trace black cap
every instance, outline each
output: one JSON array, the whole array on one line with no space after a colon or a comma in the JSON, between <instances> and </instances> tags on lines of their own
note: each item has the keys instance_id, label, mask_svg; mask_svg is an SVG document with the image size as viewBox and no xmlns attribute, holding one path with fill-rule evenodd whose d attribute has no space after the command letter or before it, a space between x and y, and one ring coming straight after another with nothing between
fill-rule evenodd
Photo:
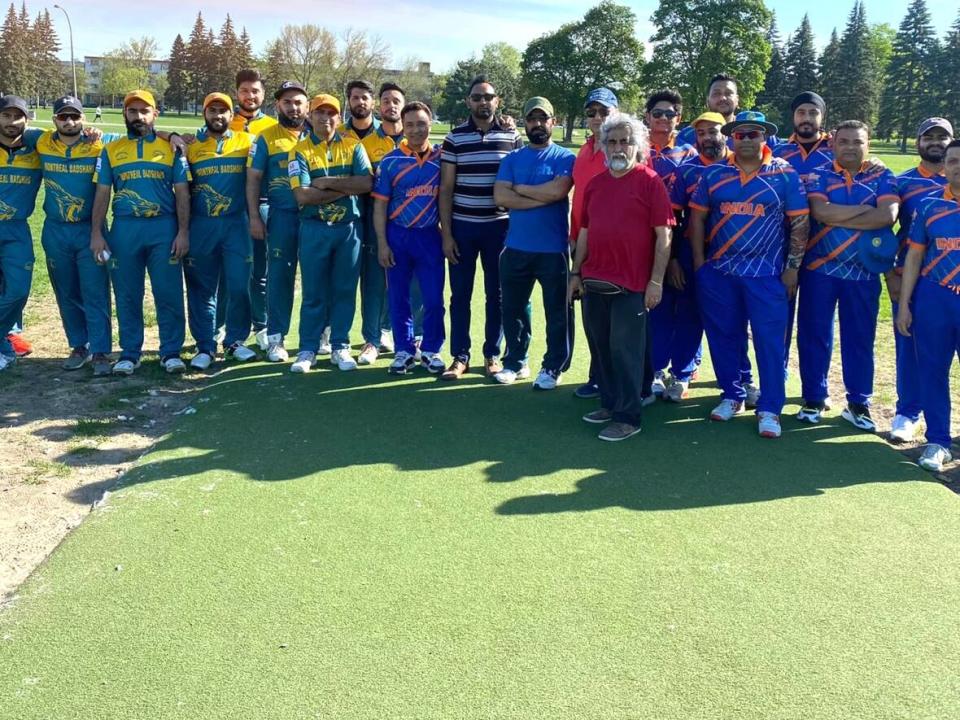
<instances>
[{"instance_id":1,"label":"black cap","mask_svg":"<svg viewBox=\"0 0 960 720\"><path fill-rule=\"evenodd\" d=\"M303 85L297 81L289 80L283 82L276 91L274 97L278 99L286 92L291 90L300 92L307 96L307 91Z\"/></svg>"},{"instance_id":2,"label":"black cap","mask_svg":"<svg viewBox=\"0 0 960 720\"><path fill-rule=\"evenodd\" d=\"M25 116L29 117L29 111L27 103L23 98L13 95L6 95L0 99L0 112L10 109L16 109L21 111Z\"/></svg>"},{"instance_id":3,"label":"black cap","mask_svg":"<svg viewBox=\"0 0 960 720\"><path fill-rule=\"evenodd\" d=\"M819 109L821 114L826 114L826 108L825 102L819 94L811 91L806 91L797 95L792 101L790 107L792 113L802 104L811 104L815 106Z\"/></svg>"},{"instance_id":4,"label":"black cap","mask_svg":"<svg viewBox=\"0 0 960 720\"><path fill-rule=\"evenodd\" d=\"M63 96L55 101L53 105L53 114L58 115L67 110L73 110L79 113L83 114L83 106L79 99L72 96Z\"/></svg>"}]
</instances>

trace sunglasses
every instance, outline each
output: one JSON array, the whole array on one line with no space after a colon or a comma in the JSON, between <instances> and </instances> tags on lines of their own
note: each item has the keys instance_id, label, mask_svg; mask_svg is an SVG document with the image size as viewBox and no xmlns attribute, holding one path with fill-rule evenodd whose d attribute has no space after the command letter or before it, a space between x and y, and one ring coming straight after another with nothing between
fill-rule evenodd
<instances>
[{"instance_id":1,"label":"sunglasses","mask_svg":"<svg viewBox=\"0 0 960 720\"><path fill-rule=\"evenodd\" d=\"M764 135L764 131L760 130L753 130L749 131L735 131L731 134L733 138L739 140L745 140L743 139L751 140L759 138Z\"/></svg>"},{"instance_id":2,"label":"sunglasses","mask_svg":"<svg viewBox=\"0 0 960 720\"><path fill-rule=\"evenodd\" d=\"M650 111L651 116L656 119L666 118L668 119L672 119L679 116L679 113L673 110L653 109L655 110Z\"/></svg>"},{"instance_id":3,"label":"sunglasses","mask_svg":"<svg viewBox=\"0 0 960 720\"><path fill-rule=\"evenodd\" d=\"M57 114L57 119L64 121L71 119L78 120L81 118L81 115L73 113L67 113L65 114Z\"/></svg>"},{"instance_id":4,"label":"sunglasses","mask_svg":"<svg viewBox=\"0 0 960 720\"><path fill-rule=\"evenodd\" d=\"M609 108L604 108L602 109L590 109L585 112L586 118L593 118L598 116L603 117L607 117L609 114Z\"/></svg>"},{"instance_id":5,"label":"sunglasses","mask_svg":"<svg viewBox=\"0 0 960 720\"><path fill-rule=\"evenodd\" d=\"M470 99L474 102L479 102L483 101L490 102L496 98L496 94L486 93L474 93L470 95Z\"/></svg>"}]
</instances>

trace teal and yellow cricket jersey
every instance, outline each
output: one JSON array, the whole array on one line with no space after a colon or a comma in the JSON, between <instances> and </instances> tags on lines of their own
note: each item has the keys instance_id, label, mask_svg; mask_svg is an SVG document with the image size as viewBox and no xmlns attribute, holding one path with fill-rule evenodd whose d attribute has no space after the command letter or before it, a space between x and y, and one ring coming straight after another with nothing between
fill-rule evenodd
<instances>
[{"instance_id":1,"label":"teal and yellow cricket jersey","mask_svg":"<svg viewBox=\"0 0 960 720\"><path fill-rule=\"evenodd\" d=\"M52 130L44 133L37 142L37 151L40 157L45 193L43 208L48 220L66 223L86 222L90 220L96 187L93 181L97 161L105 145L103 140L89 142L81 140L71 145L65 144L60 138L59 132Z\"/></svg>"},{"instance_id":2,"label":"teal and yellow cricket jersey","mask_svg":"<svg viewBox=\"0 0 960 720\"><path fill-rule=\"evenodd\" d=\"M246 211L246 166L255 138L251 133L228 130L219 138L206 134L188 147L187 158L192 178L191 191L192 197L191 216L217 217L237 214Z\"/></svg>"},{"instance_id":3,"label":"teal and yellow cricket jersey","mask_svg":"<svg viewBox=\"0 0 960 720\"><path fill-rule=\"evenodd\" d=\"M361 138L353 128L348 125L347 129L343 132L344 136L359 140L365 149L374 171L378 168L380 161L389 153L398 148L403 138L402 134L398 136L390 136L385 133L381 124L376 121L374 129Z\"/></svg>"},{"instance_id":4,"label":"teal and yellow cricket jersey","mask_svg":"<svg viewBox=\"0 0 960 720\"><path fill-rule=\"evenodd\" d=\"M7 148L0 145L0 221L25 220L33 213L41 180L41 161L35 147L43 131L29 128L24 132L22 145L17 148Z\"/></svg>"},{"instance_id":5,"label":"teal and yellow cricket jersey","mask_svg":"<svg viewBox=\"0 0 960 720\"><path fill-rule=\"evenodd\" d=\"M371 175L372 169L369 159L361 143L354 138L347 138L336 132L330 142L323 141L311 131L309 136L299 142L290 153L288 169L291 188L309 187L313 178ZM300 210L301 217L320 220L332 225L358 220L360 216L358 196L351 194L328 204L303 206Z\"/></svg>"},{"instance_id":6,"label":"teal and yellow cricket jersey","mask_svg":"<svg viewBox=\"0 0 960 720\"><path fill-rule=\"evenodd\" d=\"M261 195L267 198L271 208L283 210L297 210L298 206L290 186L290 177L288 169L290 153L300 140L308 136L309 130L300 131L289 129L277 123L262 131L251 148L248 160L248 166L263 173Z\"/></svg>"},{"instance_id":7,"label":"teal and yellow cricket jersey","mask_svg":"<svg viewBox=\"0 0 960 720\"><path fill-rule=\"evenodd\" d=\"M249 119L245 117L238 112L235 112L228 128L234 132L246 132L251 134L257 136L267 129L279 123L275 118L268 116L259 110L254 117Z\"/></svg>"},{"instance_id":8,"label":"teal and yellow cricket jersey","mask_svg":"<svg viewBox=\"0 0 960 720\"><path fill-rule=\"evenodd\" d=\"M160 139L154 133L142 138L129 132L128 135L107 144L103 149L97 162L94 178L95 183L101 185L112 185L114 190L112 206L114 216L146 218L164 215L175 215L175 201L173 193L173 184L190 182L190 173L186 159L172 149L168 142Z\"/></svg>"}]
</instances>

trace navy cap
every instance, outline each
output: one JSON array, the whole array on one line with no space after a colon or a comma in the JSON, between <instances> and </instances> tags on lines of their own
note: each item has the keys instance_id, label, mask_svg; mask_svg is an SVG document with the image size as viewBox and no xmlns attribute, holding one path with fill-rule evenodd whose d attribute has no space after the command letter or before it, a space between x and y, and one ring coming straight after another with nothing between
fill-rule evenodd
<instances>
[{"instance_id":1,"label":"navy cap","mask_svg":"<svg viewBox=\"0 0 960 720\"><path fill-rule=\"evenodd\" d=\"M297 91L305 95L309 95L303 85L297 81L289 80L281 83L274 96L277 101L286 91Z\"/></svg>"},{"instance_id":2,"label":"navy cap","mask_svg":"<svg viewBox=\"0 0 960 720\"><path fill-rule=\"evenodd\" d=\"M29 117L29 111L27 103L23 98L13 95L6 95L0 99L0 112L10 109L16 109L22 112L25 116Z\"/></svg>"},{"instance_id":3,"label":"navy cap","mask_svg":"<svg viewBox=\"0 0 960 720\"><path fill-rule=\"evenodd\" d=\"M953 138L954 133L952 125L947 119L940 117L931 117L922 121L918 129L917 134L918 138L922 136L931 129L938 128L945 130Z\"/></svg>"},{"instance_id":4,"label":"navy cap","mask_svg":"<svg viewBox=\"0 0 960 720\"><path fill-rule=\"evenodd\" d=\"M868 271L877 274L885 273L893 268L899 247L898 240L891 227L862 232L856 244L858 262Z\"/></svg>"},{"instance_id":5,"label":"navy cap","mask_svg":"<svg viewBox=\"0 0 960 720\"><path fill-rule=\"evenodd\" d=\"M63 96L55 101L53 105L53 115L60 115L65 110L73 110L79 113L83 114L83 106L79 99L72 96Z\"/></svg>"},{"instance_id":6,"label":"navy cap","mask_svg":"<svg viewBox=\"0 0 960 720\"><path fill-rule=\"evenodd\" d=\"M618 98L610 89L603 87L589 91L584 106L585 108L594 103L598 103L610 108L618 108Z\"/></svg>"}]
</instances>

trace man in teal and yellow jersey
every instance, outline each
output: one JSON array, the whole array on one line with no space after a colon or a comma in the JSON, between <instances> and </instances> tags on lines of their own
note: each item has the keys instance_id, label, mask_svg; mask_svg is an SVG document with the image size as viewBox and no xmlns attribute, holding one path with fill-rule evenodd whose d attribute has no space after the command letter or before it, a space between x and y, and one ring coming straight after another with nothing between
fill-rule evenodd
<instances>
[{"instance_id":1,"label":"man in teal and yellow jersey","mask_svg":"<svg viewBox=\"0 0 960 720\"><path fill-rule=\"evenodd\" d=\"M27 220L34 209L41 178L40 159L35 146L41 131L26 128L29 113L26 101L16 96L8 95L0 99L0 332L0 372L15 362L16 356L7 333L20 322L21 314L29 296L34 258L32 239Z\"/></svg>"},{"instance_id":2,"label":"man in teal and yellow jersey","mask_svg":"<svg viewBox=\"0 0 960 720\"><path fill-rule=\"evenodd\" d=\"M300 321L300 353L290 370L294 372L308 372L315 363L325 322L329 316L332 363L342 370L353 370L358 366L350 354L349 333L355 311L360 266L359 195L370 192L372 185L372 169L367 155L359 141L341 135L337 130L340 123L340 103L334 96L322 94L311 99L309 116L312 132L290 152L288 168L291 186L301 210L300 239L300 259L302 271L302 301Z\"/></svg>"},{"instance_id":3,"label":"man in teal and yellow jersey","mask_svg":"<svg viewBox=\"0 0 960 720\"><path fill-rule=\"evenodd\" d=\"M275 93L278 123L263 130L252 147L248 162L246 187L250 234L255 242L264 240L268 252L267 293L267 359L272 362L285 362L289 357L284 345L284 337L289 333L294 297L295 281L299 255L299 228L298 205L291 188L288 168L290 152L299 141L307 137L306 121L309 103L305 88L297 81L284 81ZM269 211L266 224L256 206L264 195L268 199Z\"/></svg>"},{"instance_id":4,"label":"man in teal and yellow jersey","mask_svg":"<svg viewBox=\"0 0 960 720\"><path fill-rule=\"evenodd\" d=\"M185 261L184 273L186 280L190 330L197 343L197 353L191 360L191 367L202 370L209 368L216 355L216 318L218 281L223 273L227 298L224 352L226 357L248 362L257 355L244 345L251 328L251 301L249 291L253 253L247 219L246 166L255 137L249 133L229 129L233 114L231 98L223 93L210 93L203 100L205 131L188 149L187 156L192 178L190 224L191 247Z\"/></svg>"},{"instance_id":5,"label":"man in teal and yellow jersey","mask_svg":"<svg viewBox=\"0 0 960 720\"><path fill-rule=\"evenodd\" d=\"M376 360L382 347L386 350L392 346L386 287L386 273L379 263L377 239L373 224L373 203L370 195L362 195L360 202L362 221L362 243L360 285L362 334L365 342L358 356L358 364L370 364ZM389 83L382 85L379 92L381 121L377 122L370 111L372 103L372 88L364 81L353 81L347 85L348 99L352 117L345 126L343 135L356 138L362 143L375 173L382 159L399 146L403 136L400 112L406 102L404 92L397 84ZM421 305L415 297L414 306Z\"/></svg>"},{"instance_id":6,"label":"man in teal and yellow jersey","mask_svg":"<svg viewBox=\"0 0 960 720\"><path fill-rule=\"evenodd\" d=\"M53 115L55 130L44 133L37 143L37 151L40 157L45 191L44 206L45 219L41 238L50 278L71 352L62 367L67 370L77 370L91 362L95 376L110 375L112 339L109 274L105 264L96 260L90 253L91 219L96 187L92 180L96 164L104 146L103 140L86 142L82 139L84 116L81 100L65 95L54 102Z\"/></svg>"},{"instance_id":7,"label":"man in teal and yellow jersey","mask_svg":"<svg viewBox=\"0 0 960 720\"><path fill-rule=\"evenodd\" d=\"M161 365L169 373L183 372L186 368L180 357L185 332L181 260L189 252L190 176L186 160L153 131L157 116L156 103L151 93L143 89L126 94L123 104L127 136L107 144L100 155L94 176L97 186L91 224L91 253L101 261L108 260L116 298L121 356L113 368L114 374L129 375L139 366L144 336L143 303L145 273L149 271L159 327ZM109 247L102 231L112 194L113 222L109 232Z\"/></svg>"}]
</instances>

